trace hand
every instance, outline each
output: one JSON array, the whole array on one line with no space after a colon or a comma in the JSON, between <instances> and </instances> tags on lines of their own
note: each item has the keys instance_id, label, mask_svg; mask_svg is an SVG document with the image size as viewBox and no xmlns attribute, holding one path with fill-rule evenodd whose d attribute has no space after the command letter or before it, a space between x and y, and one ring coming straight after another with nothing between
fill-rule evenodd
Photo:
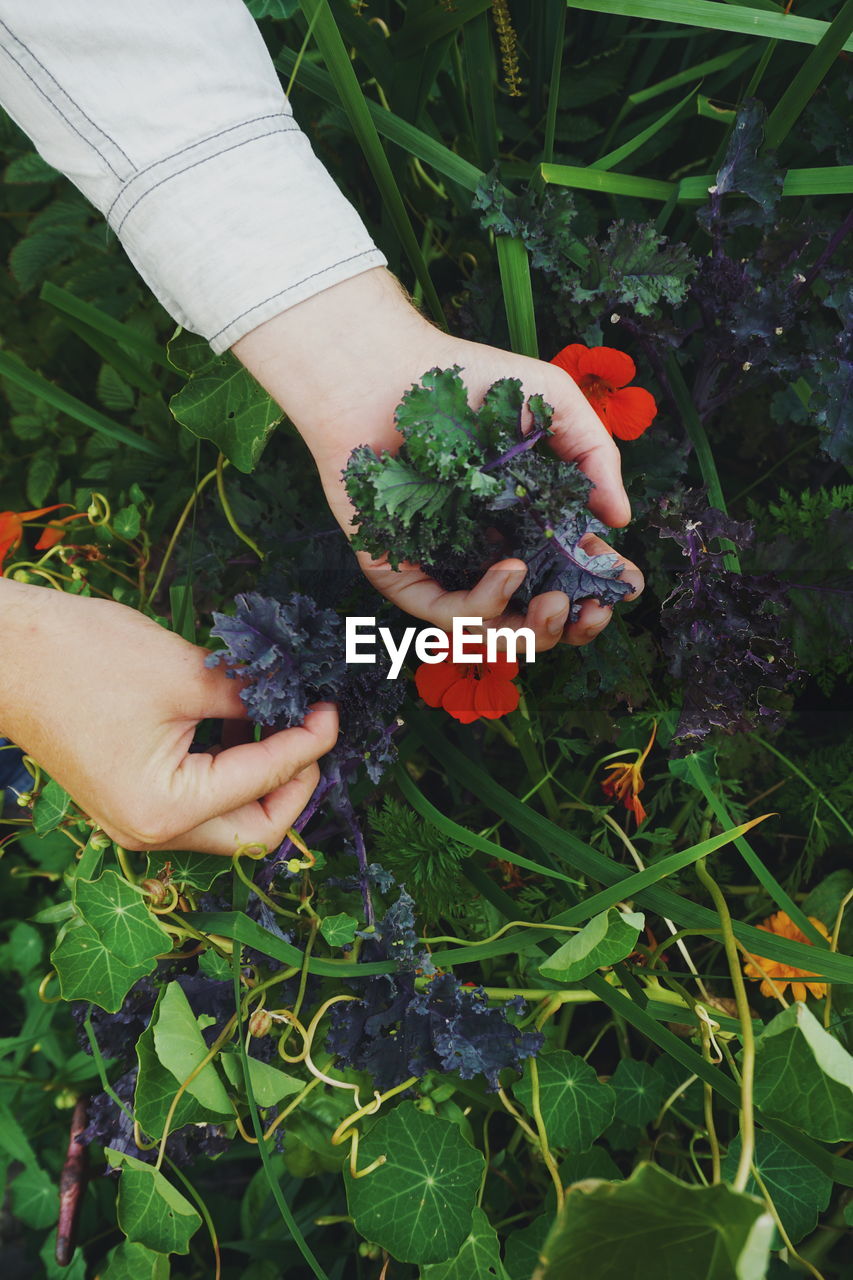
<instances>
[{"instance_id":1,"label":"hand","mask_svg":"<svg viewBox=\"0 0 853 1280\"><path fill-rule=\"evenodd\" d=\"M34 757L104 831L126 849L183 849L227 855L249 842L275 847L304 808L320 777L315 761L334 746L337 738L337 711L333 703L317 704L302 726L216 752L188 754L196 727L203 718L247 721L238 680L228 678L223 667L205 667L206 650L189 643L126 606L0 579L0 623L3 635L3 663L0 672L0 731Z\"/></svg>"},{"instance_id":2,"label":"hand","mask_svg":"<svg viewBox=\"0 0 853 1280\"><path fill-rule=\"evenodd\" d=\"M605 523L614 528L628 523L631 508L621 482L619 449L569 374L551 364L449 336L436 329L409 303L395 279L383 269L373 269L333 287L284 312L241 339L232 350L284 408L313 453L330 507L345 531L351 531L353 514L341 477L353 447L366 443L376 450L400 448L401 438L394 425L394 412L404 392L429 368L459 365L473 404L479 404L490 385L501 377L520 377L527 395L539 392L555 408L552 445L561 458L577 462L594 483L589 507ZM613 610L585 600L577 621L567 624L569 601L564 592L548 592L533 598L526 616L505 614L507 603L527 573L522 560L507 559L491 567L471 591L445 592L415 565L402 565L399 571L360 552L360 566L376 588L406 612L449 630L455 616L482 617L496 625L527 626L536 632L537 649L547 649L562 640L574 645L586 644L608 624ZM643 589L640 569L626 560L621 577L632 584L631 600ZM602 540L590 534L582 545L591 555L610 550Z\"/></svg>"}]
</instances>

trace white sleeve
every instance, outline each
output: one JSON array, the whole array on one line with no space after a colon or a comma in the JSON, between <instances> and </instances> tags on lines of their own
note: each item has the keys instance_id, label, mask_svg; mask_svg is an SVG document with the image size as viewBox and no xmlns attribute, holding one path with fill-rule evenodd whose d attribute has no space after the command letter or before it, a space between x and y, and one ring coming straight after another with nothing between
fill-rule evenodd
<instances>
[{"instance_id":1,"label":"white sleeve","mask_svg":"<svg viewBox=\"0 0 853 1280\"><path fill-rule=\"evenodd\" d=\"M315 156L293 117L258 29L241 0L0 0L0 101L51 165L65 173L106 217L141 276L179 324L206 337L217 354L264 321L324 289L385 262L356 213Z\"/></svg>"}]
</instances>

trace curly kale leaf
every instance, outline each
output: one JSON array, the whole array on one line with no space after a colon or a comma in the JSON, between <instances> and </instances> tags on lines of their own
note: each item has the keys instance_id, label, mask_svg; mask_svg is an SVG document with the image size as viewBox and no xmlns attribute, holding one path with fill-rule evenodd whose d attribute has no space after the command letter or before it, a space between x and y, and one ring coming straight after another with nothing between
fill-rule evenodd
<instances>
[{"instance_id":1,"label":"curly kale leaf","mask_svg":"<svg viewBox=\"0 0 853 1280\"><path fill-rule=\"evenodd\" d=\"M538 394L526 401L532 422L526 436L522 430L524 398L519 380L502 379L491 386L478 410L471 409L457 367L431 371L407 393L397 412L397 424L405 439L398 456L378 456L365 446L353 451L346 473L347 489L361 521L354 545L377 556L387 551L393 566L405 559L422 565L446 590L473 586L489 563L503 556L520 556L530 568L517 602L522 606L541 591L560 590L569 595L574 619L586 597L613 605L631 589L618 579L622 565L617 555L591 555L579 544L588 533L603 530L585 506L592 484L578 467L536 447L550 432L552 410Z\"/></svg>"},{"instance_id":2,"label":"curly kale leaf","mask_svg":"<svg viewBox=\"0 0 853 1280\"><path fill-rule=\"evenodd\" d=\"M225 648L208 656L207 665L214 666L224 661L230 667L226 674L233 679L238 673L247 682L240 694L254 723L283 728L301 724L307 715L311 691L318 695L321 688L333 696L345 673L341 622L332 610L320 609L309 597L294 595L285 603L253 593L236 596L237 613L234 617L215 612L212 634L225 642Z\"/></svg>"},{"instance_id":3,"label":"curly kale leaf","mask_svg":"<svg viewBox=\"0 0 853 1280\"><path fill-rule=\"evenodd\" d=\"M615 307L628 306L640 316L657 316L661 302L678 307L686 298L690 279L699 266L684 244L670 244L652 223L633 224L619 220L610 225L607 240L600 244L593 239L588 240L589 263L582 275L569 284L570 295L575 302L599 301Z\"/></svg>"},{"instance_id":4,"label":"curly kale leaf","mask_svg":"<svg viewBox=\"0 0 853 1280\"><path fill-rule=\"evenodd\" d=\"M664 645L673 675L683 684L684 699L675 737L681 754L698 746L715 729L728 733L750 730L760 723L769 728L779 727L780 714L772 698L790 687L798 675L788 641L778 633L782 591L776 580L766 575L743 575L724 568L722 551L712 550L711 542L722 538L743 548L751 542L755 533L749 522L735 522L716 509L707 507L705 495L689 492L680 508L663 505L661 515L651 520L663 538L674 538L690 561L690 569L677 576L675 588L664 603L661 616L666 638Z\"/></svg>"},{"instance_id":5,"label":"curly kale leaf","mask_svg":"<svg viewBox=\"0 0 853 1280\"><path fill-rule=\"evenodd\" d=\"M570 192L564 188L547 186L541 191L528 188L519 194L510 193L499 180L496 169L480 180L475 192L473 203L475 209L482 211L480 222L482 227L495 233L521 240L529 252L532 266L549 274L562 275L573 267L583 252L574 232L575 204Z\"/></svg>"}]
</instances>

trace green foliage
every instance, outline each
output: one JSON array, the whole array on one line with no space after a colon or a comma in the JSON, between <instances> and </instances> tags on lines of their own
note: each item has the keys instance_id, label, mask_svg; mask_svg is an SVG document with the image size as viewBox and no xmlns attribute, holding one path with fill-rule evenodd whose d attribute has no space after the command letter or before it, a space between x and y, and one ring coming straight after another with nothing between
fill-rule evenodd
<instances>
[{"instance_id":1,"label":"green foliage","mask_svg":"<svg viewBox=\"0 0 853 1280\"><path fill-rule=\"evenodd\" d=\"M509 1280L501 1259L498 1235L481 1209L474 1207L471 1229L456 1256L444 1263L438 1263L422 1267L420 1280L468 1280L475 1276L480 1280Z\"/></svg>"},{"instance_id":2,"label":"green foliage","mask_svg":"<svg viewBox=\"0 0 853 1280\"><path fill-rule=\"evenodd\" d=\"M833 1036L826 1032L805 1004L796 1001L775 1017L756 1040L756 1074L755 1097L758 1107L820 1140L830 1142L849 1140L853 1135L853 1058Z\"/></svg>"},{"instance_id":3,"label":"green foliage","mask_svg":"<svg viewBox=\"0 0 853 1280\"><path fill-rule=\"evenodd\" d=\"M723 1184L705 1187L686 1185L652 1164L641 1164L626 1183L592 1182L580 1185L568 1198L562 1215L547 1238L543 1250L544 1261L533 1280L560 1280L571 1266L592 1280L617 1280L636 1271L637 1259L653 1259L656 1273L667 1280L757 1280L765 1280L773 1222L759 1199L734 1192Z\"/></svg>"},{"instance_id":4,"label":"green foliage","mask_svg":"<svg viewBox=\"0 0 853 1280\"><path fill-rule=\"evenodd\" d=\"M600 1083L594 1070L582 1059L568 1052L558 1051L541 1055L537 1061L540 1107L547 1131L555 1145L584 1152L606 1128L613 1118L615 1105L614 1092L610 1085ZM522 1080L513 1086L513 1093L531 1113L533 1094L531 1070L528 1064Z\"/></svg>"},{"instance_id":5,"label":"green foliage","mask_svg":"<svg viewBox=\"0 0 853 1280\"><path fill-rule=\"evenodd\" d=\"M543 977L564 984L578 981L598 969L610 966L630 954L644 925L643 913L623 913L612 907L608 912L604 912L592 918L583 928L560 947L539 969Z\"/></svg>"},{"instance_id":6,"label":"green foliage","mask_svg":"<svg viewBox=\"0 0 853 1280\"><path fill-rule=\"evenodd\" d=\"M820 1214L828 1206L832 1191L832 1180L817 1170L777 1136L760 1131L756 1136L754 1164L790 1240L794 1245L815 1228ZM734 1177L741 1148L741 1140L739 1135L731 1144L723 1162L722 1171L724 1179L729 1181ZM745 1191L760 1198L763 1193L754 1176L750 1176ZM771 1248L778 1249L783 1246L778 1230Z\"/></svg>"},{"instance_id":7,"label":"green foliage","mask_svg":"<svg viewBox=\"0 0 853 1280\"><path fill-rule=\"evenodd\" d=\"M467 849L422 820L414 811L391 796L386 796L381 805L370 810L370 824L377 861L394 873L397 881L408 889L426 920L437 920L441 915L455 916L471 892L470 886L462 877L459 864L467 855Z\"/></svg>"},{"instance_id":8,"label":"green foliage","mask_svg":"<svg viewBox=\"0 0 853 1280\"><path fill-rule=\"evenodd\" d=\"M184 1253L189 1252L189 1242L201 1224L200 1216L187 1199L158 1171L143 1162L123 1153L108 1148L106 1155L112 1167L121 1169L117 1211L119 1224L129 1243L142 1245L146 1249L159 1254Z\"/></svg>"},{"instance_id":9,"label":"green foliage","mask_svg":"<svg viewBox=\"0 0 853 1280\"><path fill-rule=\"evenodd\" d=\"M653 223L633 224L616 221L610 228L605 241L588 241L588 264L578 280L570 284L570 295L577 304L594 302L615 308L628 307L641 316L659 317L662 303L677 307L685 300L690 279L697 270L697 261L683 245L669 244Z\"/></svg>"}]
</instances>

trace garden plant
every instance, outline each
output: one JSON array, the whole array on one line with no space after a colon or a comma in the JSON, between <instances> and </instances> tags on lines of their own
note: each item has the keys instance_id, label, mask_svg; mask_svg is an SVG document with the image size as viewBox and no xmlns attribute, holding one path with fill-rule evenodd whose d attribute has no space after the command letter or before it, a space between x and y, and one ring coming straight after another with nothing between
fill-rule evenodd
<instances>
[{"instance_id":1,"label":"garden plant","mask_svg":"<svg viewBox=\"0 0 853 1280\"><path fill-rule=\"evenodd\" d=\"M457 367L427 369L400 397L398 454L355 449L345 475L358 522L354 548L422 565L447 589L471 586L491 562L513 555L529 566L511 607L552 588L613 607L613 621L590 646L439 662L346 664L346 619L374 615L397 646L414 621L372 591L328 511L305 445L237 360L173 325L94 212L6 116L0 122L3 339L0 348L0 574L53 591L117 600L210 651L209 662L237 676L254 733L301 724L316 700L338 703L341 732L308 805L280 847L241 846L232 857L123 849L13 742L0 741L3 1023L0 1051L0 1248L10 1277L379 1280L745 1280L849 1277L853 1252L853 752L849 736L853 359L851 261L853 0L567 0L248 0L304 130L426 316L457 335L557 363L574 378L618 445L634 518L597 551L590 480L551 451L548 395L508 376L470 405ZM624 556L643 567L647 587L636 599L619 575ZM199 750L219 743L221 721L200 727Z\"/></svg>"}]
</instances>

